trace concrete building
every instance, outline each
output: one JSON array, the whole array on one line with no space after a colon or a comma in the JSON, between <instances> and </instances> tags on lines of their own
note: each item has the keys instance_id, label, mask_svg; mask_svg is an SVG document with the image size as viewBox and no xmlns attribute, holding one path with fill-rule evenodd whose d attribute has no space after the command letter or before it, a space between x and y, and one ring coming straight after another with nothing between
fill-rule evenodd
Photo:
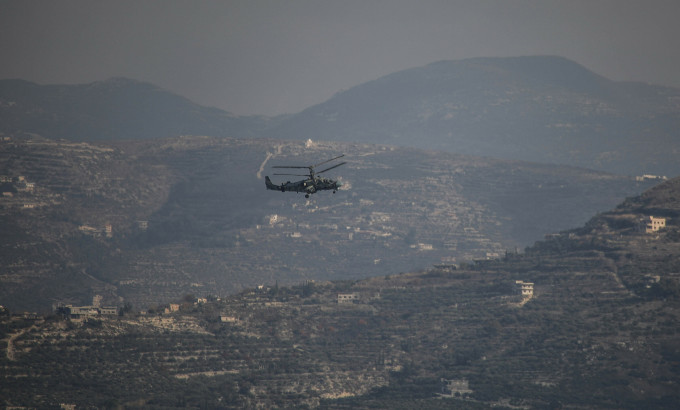
<instances>
[{"instance_id":1,"label":"concrete building","mask_svg":"<svg viewBox=\"0 0 680 410\"><path fill-rule=\"evenodd\" d=\"M116 307L81 306L62 305L57 307L56 311L65 315L73 319L80 319L103 316L114 316L118 314L118 308Z\"/></svg>"},{"instance_id":2,"label":"concrete building","mask_svg":"<svg viewBox=\"0 0 680 410\"><path fill-rule=\"evenodd\" d=\"M118 314L118 311L117 307L100 307L99 310L101 315L112 316L114 316Z\"/></svg>"},{"instance_id":3,"label":"concrete building","mask_svg":"<svg viewBox=\"0 0 680 410\"><path fill-rule=\"evenodd\" d=\"M349 303L354 303L354 301L358 301L359 299L359 294L357 293L340 293L342 294L338 294L337 299L338 304Z\"/></svg>"},{"instance_id":4,"label":"concrete building","mask_svg":"<svg viewBox=\"0 0 680 410\"><path fill-rule=\"evenodd\" d=\"M658 231L666 226L666 218L657 218L653 216L647 216L642 218L639 224L639 231L646 233L653 233Z\"/></svg>"},{"instance_id":5,"label":"concrete building","mask_svg":"<svg viewBox=\"0 0 680 410\"><path fill-rule=\"evenodd\" d=\"M516 293L520 294L524 299L529 299L533 297L534 285L534 283L526 282L520 280L516 280L515 285Z\"/></svg>"},{"instance_id":6,"label":"concrete building","mask_svg":"<svg viewBox=\"0 0 680 410\"><path fill-rule=\"evenodd\" d=\"M442 387L441 397L458 397L470 394L474 392L469 388L469 383L467 379L455 379L451 380L445 379L441 379Z\"/></svg>"},{"instance_id":7,"label":"concrete building","mask_svg":"<svg viewBox=\"0 0 680 410\"><path fill-rule=\"evenodd\" d=\"M666 176L660 176L648 174L644 174L644 175L635 177L636 181L640 182L644 181L653 180L659 180L664 181L668 179Z\"/></svg>"}]
</instances>

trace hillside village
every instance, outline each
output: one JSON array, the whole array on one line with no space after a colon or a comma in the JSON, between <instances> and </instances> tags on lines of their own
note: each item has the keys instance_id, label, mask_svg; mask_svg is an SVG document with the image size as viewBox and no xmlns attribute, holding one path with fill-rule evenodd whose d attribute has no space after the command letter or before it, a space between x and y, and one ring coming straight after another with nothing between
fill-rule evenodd
<instances>
[{"instance_id":1,"label":"hillside village","mask_svg":"<svg viewBox=\"0 0 680 410\"><path fill-rule=\"evenodd\" d=\"M495 260L486 259L367 279L328 282L310 281L293 286L262 284L227 297L185 295L181 300L142 311L130 308L113 316L86 310L81 317L61 315L25 318L17 315L0 317L7 352L0 360L5 376L0 398L13 391L7 404L41 406L54 402L85 406L135 405L174 408L203 403L209 407L428 407L500 407L579 406L672 408L677 401L677 326L680 321L680 226L680 206L660 207L649 195L629 200L616 209L598 215L582 227L551 236L520 254L509 253ZM52 371L80 376L93 382L75 393L61 387ZM36 370L19 384L17 377L29 364ZM655 231L647 233L642 222L657 220ZM49 397L36 395L34 386L50 393ZM664 213L663 217L648 218L649 211ZM652 198L663 196L665 191L660 187ZM92 357L98 357L96 368L91 368ZM101 385L110 386L102 395Z\"/></svg>"},{"instance_id":2,"label":"hillside village","mask_svg":"<svg viewBox=\"0 0 680 410\"><path fill-rule=\"evenodd\" d=\"M115 316L122 312L119 307L111 306L101 306L102 295L94 295L92 305L82 306L76 306L59 304L54 307L54 312L70 319L80 319L99 318ZM635 231L647 234L654 234L666 227L666 218L659 218L648 216L640 219ZM380 297L378 292L370 296L360 292L337 293L337 304L360 303L369 299ZM522 297L522 304L527 302L533 297L534 289L534 283L515 280L514 292ZM181 304L175 303L170 303L165 307L152 313L161 314L168 314L180 311ZM252 293L254 295L265 295L271 293L273 288L263 285L258 285ZM434 265L435 269L451 272L459 268L457 264L450 264L446 265ZM220 316L220 320L224 322L236 323L240 320L225 313ZM193 300L193 306L209 302L207 297L199 297ZM27 318L27 317L38 318L38 314L24 312L15 316ZM268 218L271 226L280 221L277 215L272 215ZM651 277L650 284L658 283L660 279L659 274ZM562 235L547 235L546 240L553 240L558 238ZM210 295L210 300L219 302L221 298ZM314 286L314 280L303 286L307 287ZM9 312L5 307L0 307L7 316ZM146 310L141 310L139 314L144 315L148 314ZM576 236L572 233L569 238L573 240ZM291 237L300 237L301 235L295 236L295 231ZM249 303L261 299L257 297ZM268 302L266 306L276 306ZM262 229L260 225L255 229ZM130 313L128 308L125 313Z\"/></svg>"},{"instance_id":3,"label":"hillside village","mask_svg":"<svg viewBox=\"0 0 680 410\"><path fill-rule=\"evenodd\" d=\"M185 136L149 142L95 144L34 138L10 139L0 145L0 175L5 175L2 191L11 194L0 197L0 214L6 231L0 261L6 268L0 293L4 305L21 306L28 312L49 311L55 303L87 306L94 295L102 295L106 306L123 306L126 302L140 309L160 303L169 303L187 294L214 294L222 297L259 284L289 285L310 280L356 279L439 264L449 265L481 259L494 259L521 249L547 232L555 232L587 218L587 209L602 209L655 183L587 171L466 157L392 147L322 142L306 143ZM343 151L349 162L338 176L346 188L331 196L319 194L308 200L294 194L265 191L262 178L272 165L306 163L311 158L325 158ZM20 289L28 290L38 298L21 297ZM534 198L527 207L525 197Z\"/></svg>"},{"instance_id":4,"label":"hillside village","mask_svg":"<svg viewBox=\"0 0 680 410\"><path fill-rule=\"evenodd\" d=\"M680 187L677 158L680 91L674 88L611 81L567 59L553 56L444 61L397 72L335 94L332 98L298 113L273 117L236 115L198 105L150 84L119 77L86 85L45 86L21 80L0 80L0 400L5 408L218 408L376 408L557 409L561 408L676 409L680 400ZM277 178L275 167L315 163L342 154L348 163L331 174L344 185L335 195L304 195L266 191L263 177Z\"/></svg>"},{"instance_id":5,"label":"hillside village","mask_svg":"<svg viewBox=\"0 0 680 410\"><path fill-rule=\"evenodd\" d=\"M195 227L203 220L221 220L209 203L235 203L212 188L197 189L207 174L195 165L214 155L216 140L198 139L211 148L199 154L201 147L180 139L169 143L190 145L194 156L185 158L180 170L194 169L197 174L184 186L128 187L114 175L129 159L122 151L104 151L117 166L97 170L64 178L68 185L50 182L43 169L20 173L33 189L1 197L9 202L42 197L55 199L50 205L27 210L15 205L1 207L13 251L3 253L5 290L61 273L50 284L62 287L63 298L36 292L53 311L0 308L0 337L2 341L0 397L6 406L150 407L182 408L202 402L205 407L384 407L537 407L556 404L670 408L677 401L676 330L679 322L680 206L675 204L677 179L670 180L591 219L583 227L554 233L522 251L502 244L502 236L489 229L509 222L495 214L498 204L452 195L457 192L491 191L493 172L476 167L474 184L466 180L464 171L444 172L431 157L422 162L436 171L434 176L417 167L408 170L409 181L399 180L395 168L381 176L375 167L363 183L371 188L308 201L281 196L267 197L257 216L210 236L194 229L167 231L178 219L175 208L192 209ZM65 237L97 257L82 260L72 272L55 262L41 262L33 244L40 240L61 245ZM359 277L312 279L338 259ZM264 269L270 269L234 293L215 292L223 283L243 280L239 276ZM136 166L154 182L175 180L155 166L158 156ZM551 196L563 189L542 173L540 190L549 189ZM380 250L396 251L419 267L411 270L398 257L382 258ZM57 214L60 228L43 229L38 220ZM405 188L398 198L375 196L381 189ZM593 190L609 189L617 181L606 175ZM284 271L303 273L289 283L277 280ZM424 194L431 185L455 187L430 196ZM70 279L74 273L88 281L83 291ZM263 258L261 266L244 258L252 251ZM210 275L229 265L230 276ZM92 189L87 182L96 171L98 184ZM147 289L143 297L132 298L134 289ZM348 171L343 177L354 183L358 175ZM514 204L504 196L504 209ZM120 255L133 255L122 264Z\"/></svg>"}]
</instances>

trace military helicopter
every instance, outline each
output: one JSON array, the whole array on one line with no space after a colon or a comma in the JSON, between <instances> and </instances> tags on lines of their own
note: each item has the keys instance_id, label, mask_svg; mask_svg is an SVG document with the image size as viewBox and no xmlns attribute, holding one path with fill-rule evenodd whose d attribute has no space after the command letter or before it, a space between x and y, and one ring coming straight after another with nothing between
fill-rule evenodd
<instances>
[{"instance_id":1,"label":"military helicopter","mask_svg":"<svg viewBox=\"0 0 680 410\"><path fill-rule=\"evenodd\" d=\"M346 164L346 162L342 162L321 171L315 172L315 168L344 156L344 154L316 164L308 166L274 166L271 168L309 169L309 174L294 174L276 173L273 175L290 175L307 177L306 179L294 182L288 182L277 185L273 183L267 175L265 178L266 188L270 190L275 190L283 192L304 192L306 198L320 190L332 190L334 194L341 185L338 181L317 176L317 175Z\"/></svg>"}]
</instances>

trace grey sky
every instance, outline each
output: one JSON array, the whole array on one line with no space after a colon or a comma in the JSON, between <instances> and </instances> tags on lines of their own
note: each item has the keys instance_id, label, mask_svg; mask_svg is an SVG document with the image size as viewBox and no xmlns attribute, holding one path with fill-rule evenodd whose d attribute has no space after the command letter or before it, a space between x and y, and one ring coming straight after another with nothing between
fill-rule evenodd
<instances>
[{"instance_id":1,"label":"grey sky","mask_svg":"<svg viewBox=\"0 0 680 410\"><path fill-rule=\"evenodd\" d=\"M676 0L507 0L503 1L467 0L330 0L158 1L128 0L103 1L87 0L56 1L0 0L0 78L20 78L45 84L90 82L120 76L148 81L204 105L220 107L236 114L272 114L293 113L330 98L334 93L393 72L434 62L483 56L556 55L567 57L613 80L633 80L680 87L680 2Z\"/></svg>"}]
</instances>

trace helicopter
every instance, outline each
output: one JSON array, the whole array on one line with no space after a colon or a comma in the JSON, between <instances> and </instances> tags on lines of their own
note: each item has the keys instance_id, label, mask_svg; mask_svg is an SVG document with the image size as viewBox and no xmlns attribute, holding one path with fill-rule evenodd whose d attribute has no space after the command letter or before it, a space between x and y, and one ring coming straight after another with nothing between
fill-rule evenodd
<instances>
[{"instance_id":1,"label":"helicopter","mask_svg":"<svg viewBox=\"0 0 680 410\"><path fill-rule=\"evenodd\" d=\"M335 160L345 156L343 154L338 156L314 165L304 166L274 166L271 168L309 169L309 174L294 174L276 173L273 175L284 175L303 176L308 178L294 182L288 182L277 185L272 182L269 176L265 176L266 189L275 190L283 192L304 192L306 198L320 190L332 190L334 194L342 184L337 181L317 175L346 164L346 162L342 162L321 171L315 172L315 168L321 165Z\"/></svg>"}]
</instances>

